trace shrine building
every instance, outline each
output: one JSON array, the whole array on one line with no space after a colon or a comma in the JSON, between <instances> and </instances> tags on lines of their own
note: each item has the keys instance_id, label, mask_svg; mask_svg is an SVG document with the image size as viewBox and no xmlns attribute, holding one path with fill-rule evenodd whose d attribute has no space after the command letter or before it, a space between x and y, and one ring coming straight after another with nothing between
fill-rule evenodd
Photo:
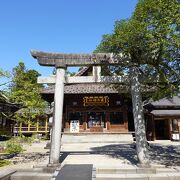
<instances>
[{"instance_id":1,"label":"shrine building","mask_svg":"<svg viewBox=\"0 0 180 180\"><path fill-rule=\"evenodd\" d=\"M94 72L97 67L90 67L84 67L73 77L78 79L84 77L84 80L87 76L87 82L81 83L75 83L65 84L64 91L63 119L63 132L67 133L80 132L113 132L130 133L134 132L134 127L131 100L131 98L127 96L127 91L122 85L121 94L114 88L112 84L106 85L108 84L97 82L88 82L89 77L95 78L95 74ZM50 86L43 89L41 93L43 98L51 104L54 100L54 86ZM96 77L97 79L100 77Z\"/></svg>"}]
</instances>

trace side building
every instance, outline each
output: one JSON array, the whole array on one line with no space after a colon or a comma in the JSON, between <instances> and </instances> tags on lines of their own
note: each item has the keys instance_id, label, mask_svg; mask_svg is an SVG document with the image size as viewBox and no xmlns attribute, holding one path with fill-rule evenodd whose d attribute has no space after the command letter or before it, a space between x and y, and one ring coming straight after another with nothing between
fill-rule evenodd
<instances>
[{"instance_id":1,"label":"side building","mask_svg":"<svg viewBox=\"0 0 180 180\"><path fill-rule=\"evenodd\" d=\"M0 97L0 136L7 135L12 135L13 131L13 128L15 124L15 122L12 117L14 113L14 112L18 111L21 107L21 105L19 104L8 102L7 99L6 99L2 97L1 99Z\"/></svg>"},{"instance_id":2,"label":"side building","mask_svg":"<svg viewBox=\"0 0 180 180\"><path fill-rule=\"evenodd\" d=\"M175 96L171 98L164 98L157 101L151 102L145 105L144 107L148 112L146 113L147 123L147 135L149 140L168 140L166 139L175 140L180 140L180 97L176 96Z\"/></svg>"}]
</instances>

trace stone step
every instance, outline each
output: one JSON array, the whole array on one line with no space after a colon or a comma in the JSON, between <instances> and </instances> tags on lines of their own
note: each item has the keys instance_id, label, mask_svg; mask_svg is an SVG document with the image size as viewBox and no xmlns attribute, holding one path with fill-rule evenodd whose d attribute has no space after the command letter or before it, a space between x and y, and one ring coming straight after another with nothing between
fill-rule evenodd
<instances>
[{"instance_id":1,"label":"stone step","mask_svg":"<svg viewBox=\"0 0 180 180\"><path fill-rule=\"evenodd\" d=\"M180 173L164 173L160 174L100 174L96 175L96 180L180 180Z\"/></svg>"},{"instance_id":2,"label":"stone step","mask_svg":"<svg viewBox=\"0 0 180 180\"><path fill-rule=\"evenodd\" d=\"M37 172L41 173L39 172L44 173L55 173L53 172L57 169L54 167L35 167L37 168L29 169L25 169L25 170L23 169L19 169L18 172L25 172L23 171L30 172Z\"/></svg>"},{"instance_id":3,"label":"stone step","mask_svg":"<svg viewBox=\"0 0 180 180\"><path fill-rule=\"evenodd\" d=\"M69 133L64 133L62 136L62 144L69 143L112 143L110 142L116 143L129 142L133 142L133 138L132 133L75 133L77 134Z\"/></svg>"},{"instance_id":4,"label":"stone step","mask_svg":"<svg viewBox=\"0 0 180 180\"><path fill-rule=\"evenodd\" d=\"M130 143L134 142L132 133L63 133L61 141L62 145L64 144L87 143ZM50 149L50 140L46 145L45 149Z\"/></svg>"},{"instance_id":5,"label":"stone step","mask_svg":"<svg viewBox=\"0 0 180 180\"><path fill-rule=\"evenodd\" d=\"M157 174L164 173L176 173L177 171L177 170L170 168L117 168L107 167L103 167L101 168L96 168L96 174L155 174L159 173Z\"/></svg>"},{"instance_id":6,"label":"stone step","mask_svg":"<svg viewBox=\"0 0 180 180\"><path fill-rule=\"evenodd\" d=\"M29 172L28 171L26 172L17 172L12 175L11 176L11 180L51 180L51 179L53 175L52 173L38 172L33 172L35 171L31 172L33 171Z\"/></svg>"},{"instance_id":7,"label":"stone step","mask_svg":"<svg viewBox=\"0 0 180 180\"><path fill-rule=\"evenodd\" d=\"M14 169L2 169L4 170L0 170L0 180L10 180L10 176L17 171L13 170Z\"/></svg>"},{"instance_id":8,"label":"stone step","mask_svg":"<svg viewBox=\"0 0 180 180\"><path fill-rule=\"evenodd\" d=\"M180 172L178 169L170 168L121 168L103 167L96 167L95 179L98 180L141 180L180 180Z\"/></svg>"}]
</instances>

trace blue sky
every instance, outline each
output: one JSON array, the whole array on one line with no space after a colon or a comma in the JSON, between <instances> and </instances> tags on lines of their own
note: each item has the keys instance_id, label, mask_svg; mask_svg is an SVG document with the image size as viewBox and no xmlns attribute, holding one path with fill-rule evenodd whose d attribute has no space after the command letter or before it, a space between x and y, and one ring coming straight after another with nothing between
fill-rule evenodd
<instances>
[{"instance_id":1,"label":"blue sky","mask_svg":"<svg viewBox=\"0 0 180 180\"><path fill-rule=\"evenodd\" d=\"M11 71L13 67L17 65L19 61L23 61L28 69L35 69L43 75L46 76L52 73L52 69L51 68L39 66L35 59L31 58L30 51L32 49L51 52L78 53L89 53L93 51L100 42L103 34L112 33L114 22L119 19L125 19L131 16L137 2L137 0L50 0L1 0L0 9L0 68Z\"/></svg>"}]
</instances>

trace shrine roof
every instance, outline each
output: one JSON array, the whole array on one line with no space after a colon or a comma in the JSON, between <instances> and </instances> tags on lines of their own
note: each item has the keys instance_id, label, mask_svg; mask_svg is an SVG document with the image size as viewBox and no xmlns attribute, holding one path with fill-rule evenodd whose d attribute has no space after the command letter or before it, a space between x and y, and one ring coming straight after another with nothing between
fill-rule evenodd
<instances>
[{"instance_id":1,"label":"shrine roof","mask_svg":"<svg viewBox=\"0 0 180 180\"><path fill-rule=\"evenodd\" d=\"M150 112L152 113L151 114L155 115L156 116L180 116L180 110L154 110Z\"/></svg>"},{"instance_id":2,"label":"shrine roof","mask_svg":"<svg viewBox=\"0 0 180 180\"><path fill-rule=\"evenodd\" d=\"M155 101L148 104L154 107L164 106L167 107L172 107L176 106L180 107L180 97L178 96L174 96L171 98L164 98L157 101Z\"/></svg>"},{"instance_id":3,"label":"shrine roof","mask_svg":"<svg viewBox=\"0 0 180 180\"><path fill-rule=\"evenodd\" d=\"M81 67L83 68L74 75L76 76L81 76L91 68L89 67Z\"/></svg>"},{"instance_id":4,"label":"shrine roof","mask_svg":"<svg viewBox=\"0 0 180 180\"><path fill-rule=\"evenodd\" d=\"M114 93L118 93L118 92L115 88L114 89L112 85L107 85L100 83L84 83L82 84L69 84L65 85L64 89L64 93L67 94L92 94L90 93L95 94L95 93L98 94L105 93L109 94ZM41 94L54 94L54 91L55 87L53 86L49 86L49 87L42 89ZM123 90L123 87L122 88ZM124 91L125 93L125 90Z\"/></svg>"}]
</instances>

